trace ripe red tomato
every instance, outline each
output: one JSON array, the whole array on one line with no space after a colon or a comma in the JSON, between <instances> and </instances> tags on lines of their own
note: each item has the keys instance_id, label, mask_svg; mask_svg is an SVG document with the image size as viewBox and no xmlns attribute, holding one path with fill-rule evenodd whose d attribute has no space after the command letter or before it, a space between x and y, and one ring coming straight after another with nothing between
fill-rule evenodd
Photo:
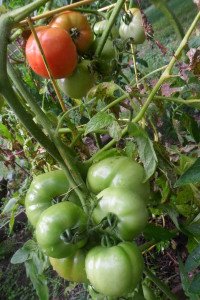
<instances>
[{"instance_id":1,"label":"ripe red tomato","mask_svg":"<svg viewBox=\"0 0 200 300\"><path fill-rule=\"evenodd\" d=\"M93 40L93 33L89 23L88 22L86 17L82 14L78 12L72 11L67 11L65 12L60 14L54 17L52 21L50 22L49 26L53 27L62 28L66 30L71 36L77 48L78 52L83 53L85 53L89 48Z\"/></svg>"},{"instance_id":2,"label":"ripe red tomato","mask_svg":"<svg viewBox=\"0 0 200 300\"><path fill-rule=\"evenodd\" d=\"M64 30L60 28L52 28L48 26L41 26L36 29L37 34L45 55L47 61L53 76L56 79L66 77L72 74L77 64L77 55L76 48L69 34ZM49 78L49 76L46 68L41 54L39 48L32 33L27 42L25 52L28 63L35 73L45 78Z\"/></svg>"}]
</instances>

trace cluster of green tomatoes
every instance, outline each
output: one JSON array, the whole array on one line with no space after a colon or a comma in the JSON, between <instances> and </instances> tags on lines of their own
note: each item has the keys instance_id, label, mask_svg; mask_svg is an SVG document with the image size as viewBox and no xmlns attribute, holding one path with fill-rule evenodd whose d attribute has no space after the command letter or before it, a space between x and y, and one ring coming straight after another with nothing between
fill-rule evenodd
<instances>
[{"instance_id":1,"label":"cluster of green tomatoes","mask_svg":"<svg viewBox=\"0 0 200 300\"><path fill-rule=\"evenodd\" d=\"M115 46L114 40L119 37L124 41L130 40L134 44L140 44L144 42L145 38L145 32L143 26L141 11L137 8L132 8L123 15L119 28L114 24L109 37L107 40L99 57L94 56L99 44L100 38L108 23L106 19L95 23L92 29L86 17L86 16L76 11L67 11L55 16L48 25L35 27L35 33L38 38L38 42L33 33L28 38L25 49L26 57L28 64L34 72L43 77L48 78L52 77L57 80L58 85L64 94L71 98L79 99L86 96L87 92L97 83L113 77L112 76L119 68L118 63L119 53ZM42 55L39 43L43 51L44 57ZM45 57L47 66L45 65L44 58Z\"/></svg>"},{"instance_id":2,"label":"cluster of green tomatoes","mask_svg":"<svg viewBox=\"0 0 200 300\"><path fill-rule=\"evenodd\" d=\"M76 194L71 190L65 174L61 169L42 174L34 178L26 195L25 204L27 217L34 228L37 241L44 254L48 256L51 264L60 276L70 281L85 283L89 286L89 290L93 299L106 299L105 296L109 299L115 299L132 293L141 281L144 267L143 257L137 245L133 240L140 234L147 224L148 216L147 205L150 193L149 182L144 182L145 176L143 167L128 157L122 156L112 156L104 159L94 164L89 168L86 181L87 187L91 195L88 205L88 214L84 211Z\"/></svg>"}]
</instances>

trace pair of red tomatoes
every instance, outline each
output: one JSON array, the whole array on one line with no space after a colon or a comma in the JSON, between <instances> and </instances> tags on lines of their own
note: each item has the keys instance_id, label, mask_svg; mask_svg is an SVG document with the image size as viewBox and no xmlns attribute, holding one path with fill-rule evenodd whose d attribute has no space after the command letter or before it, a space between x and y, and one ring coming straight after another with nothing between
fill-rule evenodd
<instances>
[{"instance_id":1,"label":"pair of red tomatoes","mask_svg":"<svg viewBox=\"0 0 200 300\"><path fill-rule=\"evenodd\" d=\"M77 53L84 54L90 46L93 40L93 32L85 16L78 12L72 11L69 11L55 16L48 26L41 26L36 29L37 35L52 75L56 79L63 78L72 74L77 65L78 57ZM27 60L31 68L39 75L46 78L50 78L45 65L39 48L33 34L31 34L27 42L25 51Z\"/></svg>"}]
</instances>

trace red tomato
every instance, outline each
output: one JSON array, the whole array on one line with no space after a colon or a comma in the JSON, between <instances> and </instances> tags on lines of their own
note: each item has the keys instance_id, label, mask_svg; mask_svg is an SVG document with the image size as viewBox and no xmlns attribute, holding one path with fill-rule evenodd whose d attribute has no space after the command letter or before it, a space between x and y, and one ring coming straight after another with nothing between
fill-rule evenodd
<instances>
[{"instance_id":1,"label":"red tomato","mask_svg":"<svg viewBox=\"0 0 200 300\"><path fill-rule=\"evenodd\" d=\"M53 76L56 79L66 77L72 74L77 64L77 55L76 48L69 34L64 30L60 28L52 28L48 26L41 26L36 29L37 34L45 55L47 61ZM32 33L27 42L25 52L28 63L35 73L43 77L49 78L49 76L43 60L42 56Z\"/></svg>"},{"instance_id":2,"label":"red tomato","mask_svg":"<svg viewBox=\"0 0 200 300\"><path fill-rule=\"evenodd\" d=\"M62 28L66 30L71 36L77 48L77 49L80 53L84 53L87 51L91 44L93 40L93 33L89 23L88 22L86 17L82 14L78 12L72 11L67 11L65 12L60 14L54 17L52 21L50 22L49 26L54 27Z\"/></svg>"}]
</instances>

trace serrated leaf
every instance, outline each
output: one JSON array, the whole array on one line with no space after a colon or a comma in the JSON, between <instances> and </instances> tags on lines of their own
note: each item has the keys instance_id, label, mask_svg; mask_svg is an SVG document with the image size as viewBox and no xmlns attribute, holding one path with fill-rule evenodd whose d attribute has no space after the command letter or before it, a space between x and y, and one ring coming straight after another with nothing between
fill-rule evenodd
<instances>
[{"instance_id":1,"label":"serrated leaf","mask_svg":"<svg viewBox=\"0 0 200 300\"><path fill-rule=\"evenodd\" d=\"M175 184L175 187L177 187L188 184L192 184L199 183L200 181L200 158L198 158L192 166L179 178Z\"/></svg>"},{"instance_id":2,"label":"serrated leaf","mask_svg":"<svg viewBox=\"0 0 200 300\"><path fill-rule=\"evenodd\" d=\"M200 293L200 273L199 273L195 275L190 285L188 290L190 293L197 294L199 295Z\"/></svg>"},{"instance_id":3,"label":"serrated leaf","mask_svg":"<svg viewBox=\"0 0 200 300\"><path fill-rule=\"evenodd\" d=\"M121 137L122 131L117 121L112 121L111 125L109 126L108 127L109 134L114 140L119 141Z\"/></svg>"},{"instance_id":4,"label":"serrated leaf","mask_svg":"<svg viewBox=\"0 0 200 300\"><path fill-rule=\"evenodd\" d=\"M144 234L146 238L151 239L153 238L156 241L164 241L169 240L175 236L175 234L170 232L170 231L160 226L156 226L152 224L148 224L143 231Z\"/></svg>"},{"instance_id":5,"label":"serrated leaf","mask_svg":"<svg viewBox=\"0 0 200 300\"><path fill-rule=\"evenodd\" d=\"M114 117L105 112L98 112L97 114L93 116L87 124L85 130L85 135L87 135L87 134L95 131L98 130L106 128L112 124L114 120Z\"/></svg>"},{"instance_id":6,"label":"serrated leaf","mask_svg":"<svg viewBox=\"0 0 200 300\"><path fill-rule=\"evenodd\" d=\"M185 263L185 268L187 272L190 272L196 268L200 265L200 244L198 247L191 252L187 259Z\"/></svg>"},{"instance_id":7,"label":"serrated leaf","mask_svg":"<svg viewBox=\"0 0 200 300\"><path fill-rule=\"evenodd\" d=\"M0 136L1 136L7 139L11 140L12 138L12 137L9 130L8 129L4 124L0 123Z\"/></svg>"},{"instance_id":8,"label":"serrated leaf","mask_svg":"<svg viewBox=\"0 0 200 300\"><path fill-rule=\"evenodd\" d=\"M40 300L48 300L49 298L49 293L47 284L47 280L44 274L38 274L38 271L33 261L31 259L30 261L26 261L25 264L27 275L30 278L33 285Z\"/></svg>"},{"instance_id":9,"label":"serrated leaf","mask_svg":"<svg viewBox=\"0 0 200 300\"><path fill-rule=\"evenodd\" d=\"M22 247L21 249L17 250L14 254L11 259L11 263L14 264L19 264L25 262L28 258L29 260L29 253L30 255L29 251L28 251Z\"/></svg>"},{"instance_id":10,"label":"serrated leaf","mask_svg":"<svg viewBox=\"0 0 200 300\"><path fill-rule=\"evenodd\" d=\"M137 125L133 123L132 122L129 126L129 133L135 138L138 148L138 152L145 169L146 175L145 181L150 178L153 174L156 168L157 164L157 158L153 145L152 141L149 138L145 130Z\"/></svg>"}]
</instances>

